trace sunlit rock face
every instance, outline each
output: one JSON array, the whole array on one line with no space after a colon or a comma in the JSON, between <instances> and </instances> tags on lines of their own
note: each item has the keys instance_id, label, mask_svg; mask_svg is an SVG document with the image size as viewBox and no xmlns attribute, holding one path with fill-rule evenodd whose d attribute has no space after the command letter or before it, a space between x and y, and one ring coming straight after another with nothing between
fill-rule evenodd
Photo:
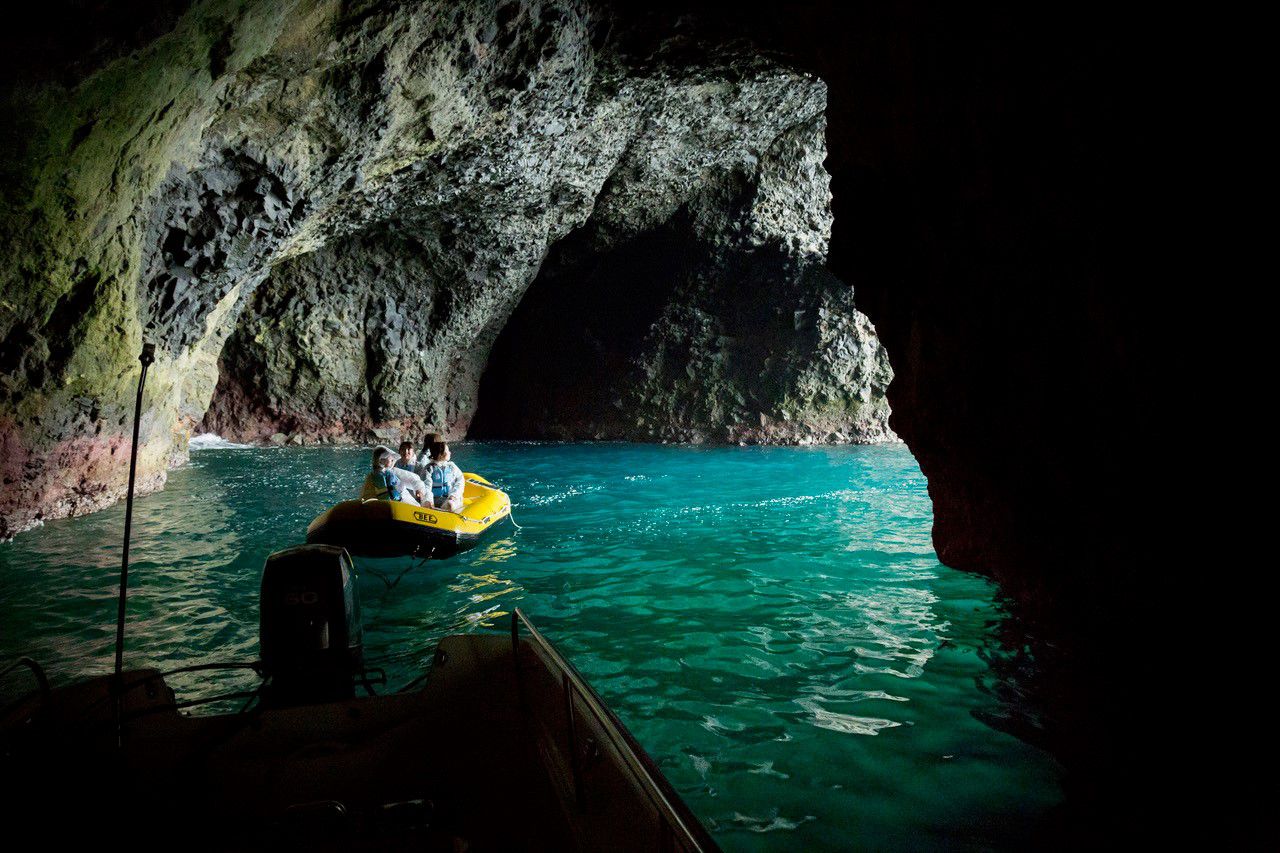
<instances>
[{"instance_id":1,"label":"sunlit rock face","mask_svg":"<svg viewBox=\"0 0 1280 853\"><path fill-rule=\"evenodd\" d=\"M171 28L101 59L74 79L28 79L10 87L7 109L19 143L4 152L5 196L0 235L5 253L0 431L7 452L0 535L40 519L94 509L119 497L137 352L145 336L160 350L149 381L140 467L144 489L157 487L201 421L237 437L355 438L430 427L461 435L473 417L490 348L554 247L606 257L659 231L679 231L698 256L653 316L660 324L643 345L620 354L647 389L638 424L567 411L559 420L575 433L722 441L874 440L885 436L887 361L847 287L823 273L831 222L823 139L824 83L740 44L714 48L673 30L661 39L632 39L613 11L569 3L236 3L209 0L171 11Z\"/></svg>"},{"instance_id":2,"label":"sunlit rock face","mask_svg":"<svg viewBox=\"0 0 1280 853\"><path fill-rule=\"evenodd\" d=\"M482 385L474 435L498 437L627 439L696 442L870 442L891 439L884 392L892 376L887 357L866 317L853 307L853 290L824 269L830 223L828 177L822 166L825 124L820 117L790 128L748 166L714 173L669 221L635 235L633 225L608 218L608 209L556 246L498 340Z\"/></svg>"},{"instance_id":3,"label":"sunlit rock face","mask_svg":"<svg viewBox=\"0 0 1280 853\"><path fill-rule=\"evenodd\" d=\"M598 105L588 100L555 120L567 130L553 138L501 142L458 159L436 182L462 189L438 207L413 206L369 231L276 266L241 318L222 355L221 378L204 426L239 441L271 437L329 440L441 428L453 436L466 433L478 400L477 381L487 376L486 414L472 436L756 442L875 441L892 438L884 396L892 371L870 324L854 307L853 290L824 271L831 222L820 83L769 65L741 62L698 70L693 79L662 75ZM563 171L529 170L528 162L551 163L570 152ZM590 181L582 197L554 188L567 180ZM597 144L617 154L602 161L591 152ZM504 344L484 369L500 329ZM591 175L574 169L579 163L593 164ZM583 117L607 111L609 122ZM480 168L500 177L479 180Z\"/></svg>"}]
</instances>

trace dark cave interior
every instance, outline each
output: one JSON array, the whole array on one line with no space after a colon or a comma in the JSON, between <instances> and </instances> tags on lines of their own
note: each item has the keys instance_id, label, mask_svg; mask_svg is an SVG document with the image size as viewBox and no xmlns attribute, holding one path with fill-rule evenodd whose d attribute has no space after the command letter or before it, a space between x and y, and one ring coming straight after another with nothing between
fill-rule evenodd
<instances>
[{"instance_id":1,"label":"dark cave interior","mask_svg":"<svg viewBox=\"0 0 1280 853\"><path fill-rule=\"evenodd\" d=\"M1152 416L1146 313L1158 287L1133 249L1150 241L1153 223L1128 214L1141 188L1129 174L1133 103L1141 100L1128 76L1138 17L1100 9L970 8L942 3L660 3L643 9L612 3L623 48L640 55L660 37L674 32L723 41L742 39L820 76L829 88L828 158L834 213L829 270L852 286L893 359L893 428L910 446L930 481L937 551L945 564L994 576L1034 625L1033 642L1071 659L1051 691L1064 697L1059 749L1077 768L1081 810L1097 809L1139 837L1144 804L1125 800L1169 763L1153 735L1127 740L1115 733L1144 730L1160 690L1110 649L1145 647L1156 568L1141 553L1133 514L1154 466L1146 447ZM495 343L481 387L474 435L497 437L582 435L584 424L559 424L557 412L580 411L603 423L618 416L617 395L632 386L634 360L676 284L701 262L676 222L603 252L587 251L583 234L558 244ZM116 14L109 4L72 1L41 11L37 38L18 27L5 37L6 71L31 85L51 79L73 80L166 28L185 4L147 3L125 23L98 29ZM5 137L7 147L19 147L23 124L15 119ZM744 325L771 322L744 306ZM71 65L52 59L72 53L85 57ZM14 438L14 459L28 447Z\"/></svg>"},{"instance_id":2,"label":"dark cave interior","mask_svg":"<svg viewBox=\"0 0 1280 853\"><path fill-rule=\"evenodd\" d=\"M636 382L634 359L642 354L646 337L680 282L697 265L696 248L675 222L600 254L591 252L583 235L570 235L554 248L495 342L480 387L479 406L468 436L480 439L580 439L575 422L618 422L625 414L612 405L629 383Z\"/></svg>"}]
</instances>

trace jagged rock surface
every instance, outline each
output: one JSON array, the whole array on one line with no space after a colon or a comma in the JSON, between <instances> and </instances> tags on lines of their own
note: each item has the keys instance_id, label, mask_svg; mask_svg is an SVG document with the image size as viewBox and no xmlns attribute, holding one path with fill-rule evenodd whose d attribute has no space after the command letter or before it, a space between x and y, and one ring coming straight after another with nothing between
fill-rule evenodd
<instances>
[{"instance_id":1,"label":"jagged rock surface","mask_svg":"<svg viewBox=\"0 0 1280 853\"><path fill-rule=\"evenodd\" d=\"M713 43L749 37L760 50L780 50L829 84L829 169L835 190L831 270L850 281L894 358L893 422L928 476L939 557L949 565L995 575L1009 594L1071 624L1097 644L1086 665L1095 717L1062 753L1094 768L1141 839L1163 818L1137 806L1131 793L1150 786L1140 775L1170 754L1151 724L1164 683L1134 684L1140 668L1114 649L1150 647L1154 573L1146 530L1134 528L1133 509L1160 497L1150 438L1157 433L1159 354L1148 337L1172 302L1159 262L1167 228L1154 208L1179 185L1153 164L1148 110L1168 61L1151 55L1151 16L1111 8L1068 15L1035 4L735 3L690 0ZM142 255L165 235L147 232L149 212L174 162L192 173L236 148L255 121L276 129L262 139L323 204L345 191L360 204L375 198L430 130L442 147L473 134L500 134L506 106L470 95L509 73L512 103L528 96L505 35L513 7L463 38L480 13L442 8L427 26L412 24L391 3L256 3L162 0L137 7L163 12L131 32L122 4L77 4L77 16L54 16L41 39L7 26L1 58L27 75L5 93L0 138L0 451L4 458L0 534L40 516L90 509L119 495L127 408L141 333L137 295ZM432 121L376 138L325 119L351 106L378 124L379 81L411 52L420 66L440 67L421 49L425 29L439 32L456 57L456 94L428 108ZM195 352L164 356L153 374L150 409L167 414L144 423L144 474L160 479L168 449L184 443L177 412L204 408L187 387L210 389L217 364ZM657 42L686 29L685 4L642 4ZM314 251L324 218L286 239L280 255ZM432 84L425 75L386 103L415 102ZM404 46L379 55L354 48L364 38L383 46L404 37ZM264 149L240 149L251 161L277 174ZM592 46L614 44L617 34L591 26ZM91 48L85 58L62 67L70 45ZM1130 748L1145 732L1150 751ZM1118 837L1107 828L1079 838ZM367 142L367 158L349 153Z\"/></svg>"},{"instance_id":2,"label":"jagged rock surface","mask_svg":"<svg viewBox=\"0 0 1280 853\"><path fill-rule=\"evenodd\" d=\"M192 5L164 35L95 69L85 78L11 87L5 107L23 147L4 153L5 191L0 243L11 260L3 274L0 429L6 454L0 535L49 517L96 508L120 495L125 475L118 461L143 333L160 347L149 385L141 464L144 488L156 488L209 407L230 337L211 423L264 439L285 429L330 436L355 430L437 426L456 433L468 426L487 352L555 242L586 227L600 252L666 225L730 179L754 194L754 205L720 204L725 248L669 307L668 327L705 310L742 253L766 252L784 283L812 281L825 256L830 220L820 133L826 91L821 81L741 48L701 48L678 34L633 53L611 33L611 16L584 3L203 2ZM754 399L720 419L710 436L742 416L754 414L753 440L884 435L883 370L862 373L878 403L830 430L826 420L802 436ZM858 333L816 320L810 337L831 356L868 341L865 320L852 318ZM822 295L802 298L815 311L848 311L848 298L823 278ZM688 419L646 430L648 435L688 436ZM787 381L823 375L824 355ZM659 345L664 361L651 380L662 384L674 346ZM701 390L691 379L678 393L692 399ZM794 327L776 350L795 346Z\"/></svg>"},{"instance_id":3,"label":"jagged rock surface","mask_svg":"<svg viewBox=\"0 0 1280 853\"><path fill-rule=\"evenodd\" d=\"M615 219L594 220L558 246L498 341L482 388L476 434L500 437L615 438L693 442L868 442L892 439L884 393L893 372L868 320L853 307L853 290L824 270L830 220L822 120L816 119L789 128L760 158L755 171L727 170L711 175L671 219L659 227L622 240Z\"/></svg>"}]
</instances>

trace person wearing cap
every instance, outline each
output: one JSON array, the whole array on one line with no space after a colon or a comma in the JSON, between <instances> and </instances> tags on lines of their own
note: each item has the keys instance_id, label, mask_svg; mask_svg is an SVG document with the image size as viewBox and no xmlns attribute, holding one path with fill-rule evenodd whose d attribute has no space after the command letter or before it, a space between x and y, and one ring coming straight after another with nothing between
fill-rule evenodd
<instances>
[{"instance_id":1,"label":"person wearing cap","mask_svg":"<svg viewBox=\"0 0 1280 853\"><path fill-rule=\"evenodd\" d=\"M387 446L379 445L373 450L372 469L365 479L361 493L361 499L397 500L417 506L421 505L413 493L411 484L405 482L401 476L402 472L393 467L399 456ZM419 493L425 495L422 480L410 473L419 486Z\"/></svg>"}]
</instances>

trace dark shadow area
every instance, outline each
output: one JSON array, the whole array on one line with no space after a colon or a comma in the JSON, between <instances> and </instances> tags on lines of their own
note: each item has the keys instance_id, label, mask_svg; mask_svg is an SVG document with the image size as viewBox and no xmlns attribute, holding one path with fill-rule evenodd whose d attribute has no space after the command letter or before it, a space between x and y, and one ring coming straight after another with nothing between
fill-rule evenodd
<instances>
[{"instance_id":1,"label":"dark shadow area","mask_svg":"<svg viewBox=\"0 0 1280 853\"><path fill-rule=\"evenodd\" d=\"M1158 384L1150 337L1171 301L1157 293L1166 279L1152 272L1165 254L1152 211L1169 192L1150 115L1153 96L1173 96L1164 32L1168 18L1111 7L968 6L927 2L889 4L817 2L727 4L705 0L650 6L645 22L654 38L694 7L709 38L744 37L789 56L828 83L828 160L833 196L832 271L851 281L894 360L893 423L928 476L935 515L934 544L944 564L992 576L1017 603L1043 674L1035 686L1052 708L1047 741L1070 770L1063 846L1147 845L1172 833L1222 842L1241 833L1256 811L1221 785L1238 778L1221 765L1233 750L1169 704L1188 674L1214 669L1182 637L1203 629L1204 608L1167 602L1189 579L1151 552L1168 534L1156 524L1165 499L1151 449Z\"/></svg>"},{"instance_id":2,"label":"dark shadow area","mask_svg":"<svg viewBox=\"0 0 1280 853\"><path fill-rule=\"evenodd\" d=\"M582 439L583 424L593 424L600 437L623 430L623 413L618 405L629 385L637 381L636 359L642 356L647 335L681 285L690 276L703 256L678 217L669 223L601 253L592 250L585 232L575 232L555 246L494 344L480 387L478 408L468 436L483 439Z\"/></svg>"},{"instance_id":3,"label":"dark shadow area","mask_svg":"<svg viewBox=\"0 0 1280 853\"><path fill-rule=\"evenodd\" d=\"M27 87L53 81L69 86L129 52L143 47L172 29L193 4L195 0L131 0L125 5L104 0L54 0L38 4L14 4L6 10L6 29L0 40L0 80L6 81L11 77Z\"/></svg>"},{"instance_id":4,"label":"dark shadow area","mask_svg":"<svg viewBox=\"0 0 1280 853\"><path fill-rule=\"evenodd\" d=\"M659 42L679 34L663 55L678 63L682 44L747 40L821 77L828 87L828 160L835 216L829 261L834 273L852 284L895 361L894 428L908 443L928 478L935 511L934 545L945 564L993 576L1041 629L1033 644L1073 662L1064 675L1045 676L1060 704L1053 742L1073 774L1073 841L1082 846L1146 843L1210 809L1220 841L1238 828L1239 805L1211 810L1199 791L1235 777L1193 769L1241 751L1210 733L1218 724L1188 718L1174 737L1168 718L1189 712L1177 702L1190 677L1223 677L1199 657L1237 631L1216 633L1204 623L1228 608L1165 598L1191 598L1190 568L1166 564L1153 550L1174 540L1152 522L1172 495L1154 464L1153 441L1181 420L1185 400L1157 405L1153 330L1176 300L1160 266L1182 256L1154 212L1186 182L1158 161L1180 134L1161 139L1145 122L1152 103L1175 95L1176 64L1151 54L1185 44L1166 37L1167 15L1096 6L974 6L940 3L700 2L609 3L616 50L642 61ZM667 281L619 261L604 272L556 279L557 249L495 347L481 392L475 435L524 434L569 403L582 412L613 405L609 389L625 389L632 359ZM117 27L98 29L116 11L101 3L55 3L47 26L7 52L32 80L53 79L76 52L87 70L165 30L184 3L139 4ZM69 130L68 144L80 145L93 129L88 123ZM209 54L212 73L225 61L216 39Z\"/></svg>"},{"instance_id":5,"label":"dark shadow area","mask_svg":"<svg viewBox=\"0 0 1280 853\"><path fill-rule=\"evenodd\" d=\"M749 222L757 197L750 182L738 173L711 178L704 192L677 210L665 224L636 235L610 236L590 223L555 246L496 340L479 386L478 410L467 435L480 439L609 440L752 444L869 443L890 439L885 391L893 375L886 355L866 317L855 309L853 289L826 270L818 253L798 253L778 241L755 239L722 222Z\"/></svg>"}]
</instances>

